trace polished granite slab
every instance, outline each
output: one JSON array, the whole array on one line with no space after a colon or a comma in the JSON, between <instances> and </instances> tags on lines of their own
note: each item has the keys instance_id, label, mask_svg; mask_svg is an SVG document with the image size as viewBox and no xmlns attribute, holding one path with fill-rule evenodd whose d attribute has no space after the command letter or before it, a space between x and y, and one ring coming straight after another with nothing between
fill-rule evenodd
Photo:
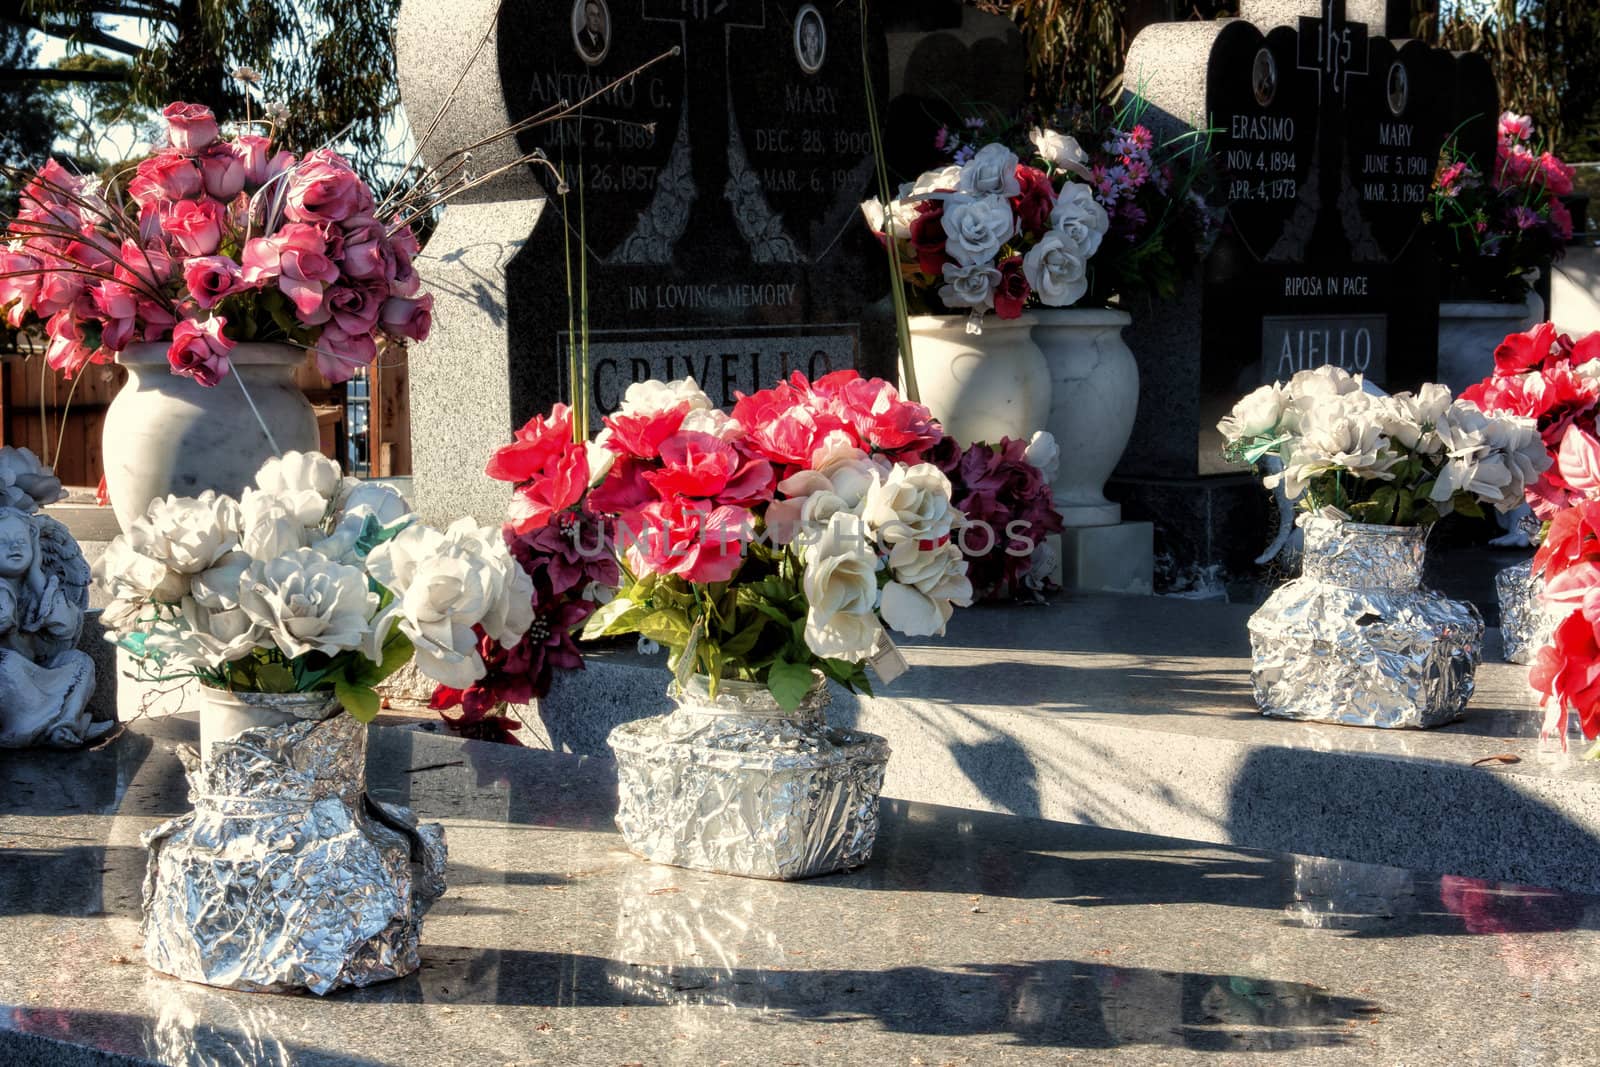
<instances>
[{"instance_id":1,"label":"polished granite slab","mask_svg":"<svg viewBox=\"0 0 1600 1067\"><path fill-rule=\"evenodd\" d=\"M421 973L377 988L322 999L225 993L157 976L142 966L137 926L144 855L138 833L187 806L174 746L195 736L192 723L142 721L98 752L0 753L0 1064L161 1064L671 1065L1241 1063L1268 1052L1291 1064L1594 1063L1600 1027L1584 996L1600 976L1600 899L1336 861L1263 853L916 803L889 802L878 854L863 870L801 883L768 883L656 867L626 854L610 824L615 787L609 762L379 729L370 758L372 791L445 823L451 844L450 891L426 922Z\"/></svg>"},{"instance_id":2,"label":"polished granite slab","mask_svg":"<svg viewBox=\"0 0 1600 1067\"><path fill-rule=\"evenodd\" d=\"M1586 761L1539 741L1541 717L1523 667L1499 661L1499 633L1490 631L1474 695L1461 721L1433 730L1389 730L1266 719L1252 700L1247 622L1251 606L1167 598L1078 595L1035 606L982 606L957 612L944 637L902 640L910 671L869 699L835 691L832 721L885 736L894 751L883 790L888 797L1242 846L1600 892L1600 764ZM667 711L663 659L616 648L588 655L585 671L563 673L531 719L541 743L558 750L603 755L606 735L619 722Z\"/></svg>"}]
</instances>

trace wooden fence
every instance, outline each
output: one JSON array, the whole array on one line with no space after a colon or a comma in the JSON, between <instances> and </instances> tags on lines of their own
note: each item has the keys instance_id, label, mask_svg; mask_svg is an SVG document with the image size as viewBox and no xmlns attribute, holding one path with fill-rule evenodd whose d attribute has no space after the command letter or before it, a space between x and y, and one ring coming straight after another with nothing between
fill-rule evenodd
<instances>
[{"instance_id":1,"label":"wooden fence","mask_svg":"<svg viewBox=\"0 0 1600 1067\"><path fill-rule=\"evenodd\" d=\"M0 354L0 444L29 448L54 468L65 485L96 488L104 472L101 437L107 407L127 378L125 369L115 366L89 366L71 383L47 368L40 352ZM349 469L352 452L368 457L370 466L364 473L374 476L408 475L411 470L408 369L403 356L386 355L382 366L372 370L366 449L348 447L346 417L346 385L330 385L309 361L295 376L317 413L323 451Z\"/></svg>"}]
</instances>

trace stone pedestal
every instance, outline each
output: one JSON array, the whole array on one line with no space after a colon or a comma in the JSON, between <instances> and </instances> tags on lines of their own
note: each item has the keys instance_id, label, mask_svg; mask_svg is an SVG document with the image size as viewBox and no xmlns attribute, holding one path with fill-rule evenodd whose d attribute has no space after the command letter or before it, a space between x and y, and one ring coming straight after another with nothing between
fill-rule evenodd
<instances>
[{"instance_id":1,"label":"stone pedestal","mask_svg":"<svg viewBox=\"0 0 1600 1067\"><path fill-rule=\"evenodd\" d=\"M1115 525L1088 527L1068 527L1059 537L1059 579L1064 589L1081 592L1103 592L1150 596L1153 591L1153 559L1154 525L1148 522L1123 522Z\"/></svg>"}]
</instances>

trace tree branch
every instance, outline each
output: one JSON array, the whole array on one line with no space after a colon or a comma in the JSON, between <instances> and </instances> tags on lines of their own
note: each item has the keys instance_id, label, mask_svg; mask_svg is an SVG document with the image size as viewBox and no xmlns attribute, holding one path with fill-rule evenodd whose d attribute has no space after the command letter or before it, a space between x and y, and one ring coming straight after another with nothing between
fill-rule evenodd
<instances>
[{"instance_id":1,"label":"tree branch","mask_svg":"<svg viewBox=\"0 0 1600 1067\"><path fill-rule=\"evenodd\" d=\"M44 82L48 81L71 82L124 82L129 80L129 72L121 70L82 70L47 68L0 68L0 83L13 82Z\"/></svg>"},{"instance_id":2,"label":"tree branch","mask_svg":"<svg viewBox=\"0 0 1600 1067\"><path fill-rule=\"evenodd\" d=\"M85 12L82 21L72 24L61 22L53 23L29 10L25 0L0 0L0 21L5 21L34 30L47 36L102 48L136 58L142 55L146 49L106 33L89 20L90 12ZM124 5L112 4L104 7L116 8ZM172 21L163 17L162 21Z\"/></svg>"}]
</instances>

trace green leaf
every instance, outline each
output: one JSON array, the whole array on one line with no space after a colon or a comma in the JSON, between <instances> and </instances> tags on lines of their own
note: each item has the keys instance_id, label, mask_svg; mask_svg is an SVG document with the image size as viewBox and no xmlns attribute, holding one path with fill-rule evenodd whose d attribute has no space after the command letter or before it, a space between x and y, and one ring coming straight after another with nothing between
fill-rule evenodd
<instances>
[{"instance_id":1,"label":"green leaf","mask_svg":"<svg viewBox=\"0 0 1600 1067\"><path fill-rule=\"evenodd\" d=\"M811 687L813 680L811 670L805 665L781 660L774 663L769 671L767 686L774 698L785 711L792 711L797 709Z\"/></svg>"},{"instance_id":2,"label":"green leaf","mask_svg":"<svg viewBox=\"0 0 1600 1067\"><path fill-rule=\"evenodd\" d=\"M638 623L638 632L650 639L670 648L681 648L685 646L690 635L691 627L685 614L676 610L666 609L651 613Z\"/></svg>"},{"instance_id":3,"label":"green leaf","mask_svg":"<svg viewBox=\"0 0 1600 1067\"><path fill-rule=\"evenodd\" d=\"M639 604L624 596L617 596L590 616L582 632L582 638L586 640L623 633L633 632L639 623L651 613L647 605Z\"/></svg>"},{"instance_id":4,"label":"green leaf","mask_svg":"<svg viewBox=\"0 0 1600 1067\"><path fill-rule=\"evenodd\" d=\"M340 703L346 711L360 722L369 723L376 719L382 703L373 687L353 685L342 679L335 679L335 693Z\"/></svg>"},{"instance_id":5,"label":"green leaf","mask_svg":"<svg viewBox=\"0 0 1600 1067\"><path fill-rule=\"evenodd\" d=\"M756 645L767 624L767 619L763 616L754 619L740 632L721 644L721 653L725 658L733 660L741 659L749 655Z\"/></svg>"},{"instance_id":6,"label":"green leaf","mask_svg":"<svg viewBox=\"0 0 1600 1067\"><path fill-rule=\"evenodd\" d=\"M410 639L396 627L384 643L381 663L374 663L363 656L354 657L353 669L347 670L346 674L351 684L358 686L374 687L383 682L410 661L414 652L414 646Z\"/></svg>"},{"instance_id":7,"label":"green leaf","mask_svg":"<svg viewBox=\"0 0 1600 1067\"><path fill-rule=\"evenodd\" d=\"M292 671L287 665L277 662L270 662L260 665L255 672L255 680L258 691L268 693L289 693L297 691L296 680Z\"/></svg>"}]
</instances>

